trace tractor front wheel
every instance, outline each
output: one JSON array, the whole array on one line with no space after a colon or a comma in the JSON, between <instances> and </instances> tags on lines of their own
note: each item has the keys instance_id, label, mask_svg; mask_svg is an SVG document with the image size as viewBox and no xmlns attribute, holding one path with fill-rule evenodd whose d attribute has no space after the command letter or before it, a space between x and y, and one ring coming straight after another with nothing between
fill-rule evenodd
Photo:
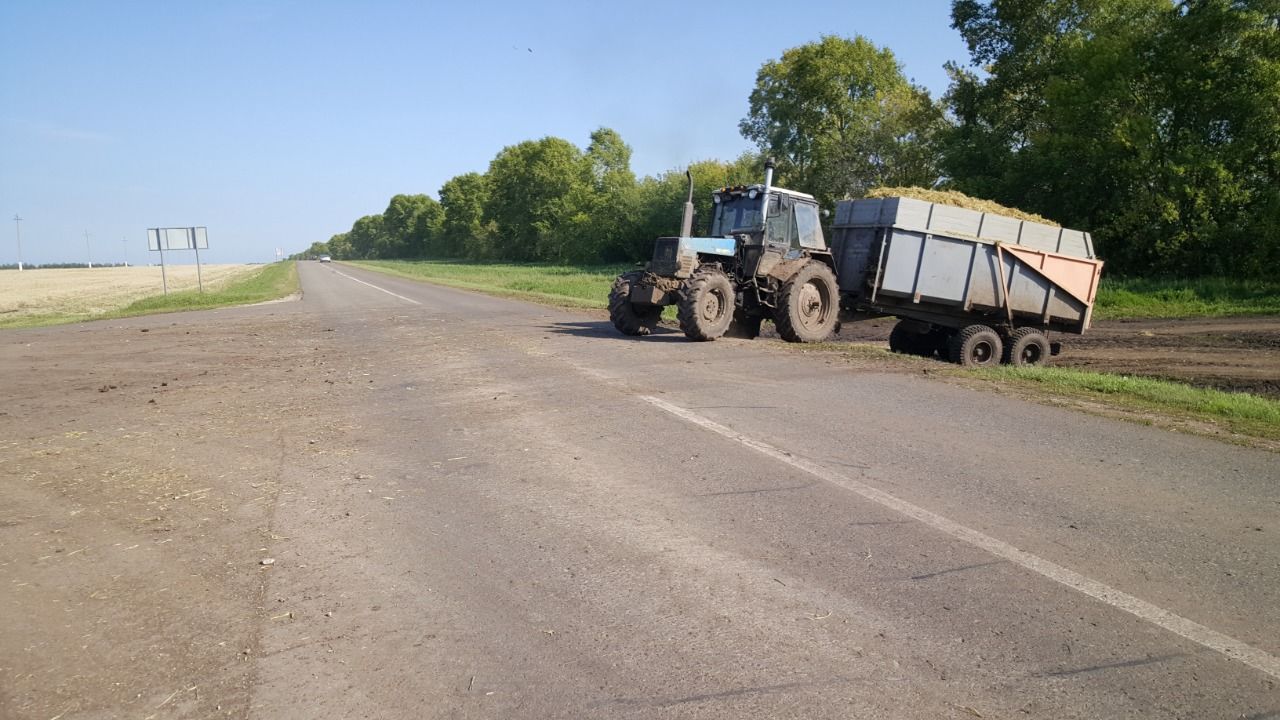
<instances>
[{"instance_id":1,"label":"tractor front wheel","mask_svg":"<svg viewBox=\"0 0 1280 720\"><path fill-rule=\"evenodd\" d=\"M635 305L630 298L632 288L642 280L643 272L629 272L621 275L615 280L610 293L608 305L612 324L623 334L631 336L649 335L658 323L662 310L661 306L647 305Z\"/></svg>"},{"instance_id":2,"label":"tractor front wheel","mask_svg":"<svg viewBox=\"0 0 1280 720\"><path fill-rule=\"evenodd\" d=\"M726 274L716 267L699 268L681 287L677 304L677 317L681 328L689 339L708 342L724 335L733 319L735 304L735 295L732 283Z\"/></svg>"},{"instance_id":3,"label":"tractor front wheel","mask_svg":"<svg viewBox=\"0 0 1280 720\"><path fill-rule=\"evenodd\" d=\"M809 343L825 341L833 332L839 317L839 292L836 278L829 266L812 259L783 284L778 296L774 319L779 334L785 341Z\"/></svg>"}]
</instances>

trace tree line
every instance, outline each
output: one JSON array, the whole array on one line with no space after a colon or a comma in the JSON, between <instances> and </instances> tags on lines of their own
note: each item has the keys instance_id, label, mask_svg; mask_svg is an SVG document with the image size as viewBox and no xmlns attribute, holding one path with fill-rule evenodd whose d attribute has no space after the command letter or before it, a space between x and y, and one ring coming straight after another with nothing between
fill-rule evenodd
<instances>
[{"instance_id":1,"label":"tree line","mask_svg":"<svg viewBox=\"0 0 1280 720\"><path fill-rule=\"evenodd\" d=\"M951 22L969 47L969 63L949 63L950 88L938 99L908 79L892 51L863 38L828 37L791 49L760 67L739 131L759 149L732 161L708 160L692 164L699 224L705 231L713 187L761 181L765 155L778 158L777 184L814 194L828 209L840 198L857 197L876 187L909 185L952 189L1023 209L1093 233L1100 254L1114 272L1136 275L1166 274L1263 276L1280 262L1280 0L953 0ZM397 194L383 213L360 218L347 230L301 254L352 258L428 258L585 263L642 260L649 256L654 238L676 232L685 191L683 168L639 180L630 168L631 150L615 130L600 128L584 148L551 136L501 149L484 173L465 173L446 182L435 197Z\"/></svg>"}]
</instances>

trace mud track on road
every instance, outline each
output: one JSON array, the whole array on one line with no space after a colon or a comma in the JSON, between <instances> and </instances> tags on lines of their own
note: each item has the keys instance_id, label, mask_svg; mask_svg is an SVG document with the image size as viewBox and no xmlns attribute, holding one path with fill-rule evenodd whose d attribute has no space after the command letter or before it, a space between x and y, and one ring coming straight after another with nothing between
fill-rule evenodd
<instances>
[{"instance_id":1,"label":"mud track on road","mask_svg":"<svg viewBox=\"0 0 1280 720\"><path fill-rule=\"evenodd\" d=\"M1202 387L1280 398L1280 316L1205 318L1174 320L1099 321L1083 336L1055 335L1054 339L1064 344L1063 354L1053 360L1058 366L1179 381ZM851 342L887 342L889 333L896 320L888 318L845 324L836 340Z\"/></svg>"}]
</instances>

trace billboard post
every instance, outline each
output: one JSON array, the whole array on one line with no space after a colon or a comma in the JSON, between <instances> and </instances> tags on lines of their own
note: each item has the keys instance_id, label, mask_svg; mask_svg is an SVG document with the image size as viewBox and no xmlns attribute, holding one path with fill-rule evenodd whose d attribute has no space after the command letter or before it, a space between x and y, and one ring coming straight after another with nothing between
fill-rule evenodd
<instances>
[{"instance_id":1,"label":"billboard post","mask_svg":"<svg viewBox=\"0 0 1280 720\"><path fill-rule=\"evenodd\" d=\"M208 249L207 227L199 227L165 228L148 228L148 239L149 249L160 253L162 272L162 280L167 295L167 278L164 257L164 250L194 250L196 257L198 285L201 293L203 292L202 273L200 265L199 249Z\"/></svg>"},{"instance_id":2,"label":"billboard post","mask_svg":"<svg viewBox=\"0 0 1280 720\"><path fill-rule=\"evenodd\" d=\"M198 238L197 231L204 232L206 228L193 228L189 229L191 233L191 237L197 240L191 244L195 252L195 256L197 268L197 274L199 291L203 293L202 277L200 264L199 251L200 244Z\"/></svg>"}]
</instances>

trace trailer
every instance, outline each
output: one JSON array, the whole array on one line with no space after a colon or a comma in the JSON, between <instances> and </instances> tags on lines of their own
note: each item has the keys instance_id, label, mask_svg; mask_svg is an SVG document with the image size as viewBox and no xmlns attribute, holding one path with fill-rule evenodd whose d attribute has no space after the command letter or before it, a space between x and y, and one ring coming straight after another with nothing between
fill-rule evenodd
<instances>
[{"instance_id":1,"label":"trailer","mask_svg":"<svg viewBox=\"0 0 1280 720\"><path fill-rule=\"evenodd\" d=\"M906 197L888 197L841 201L835 211L832 252L837 270L842 319L851 320L874 316L900 317L889 339L893 351L926 356L935 356L969 366L1043 364L1060 351L1060 343L1049 343L1048 332L1082 334L1089 326L1103 262L1097 259L1089 233Z\"/></svg>"}]
</instances>

